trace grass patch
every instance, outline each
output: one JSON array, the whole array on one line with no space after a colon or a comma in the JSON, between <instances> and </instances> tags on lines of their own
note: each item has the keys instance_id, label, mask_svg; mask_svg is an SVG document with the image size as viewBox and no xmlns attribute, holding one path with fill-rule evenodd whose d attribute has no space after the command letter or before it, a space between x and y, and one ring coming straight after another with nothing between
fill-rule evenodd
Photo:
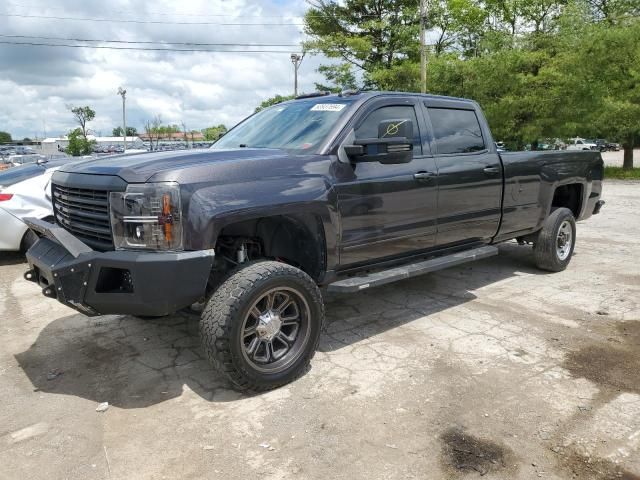
<instances>
[{"instance_id":1,"label":"grass patch","mask_svg":"<svg viewBox=\"0 0 640 480\"><path fill-rule=\"evenodd\" d=\"M625 170L621 167L611 166L605 166L605 180L608 179L634 180L640 180L640 168L634 168L630 170Z\"/></svg>"}]
</instances>

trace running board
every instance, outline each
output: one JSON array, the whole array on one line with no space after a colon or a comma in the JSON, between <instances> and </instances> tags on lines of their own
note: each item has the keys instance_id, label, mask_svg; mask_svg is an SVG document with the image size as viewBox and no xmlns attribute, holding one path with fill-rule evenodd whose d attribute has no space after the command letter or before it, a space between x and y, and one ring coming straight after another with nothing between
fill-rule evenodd
<instances>
[{"instance_id":1,"label":"running board","mask_svg":"<svg viewBox=\"0 0 640 480\"><path fill-rule=\"evenodd\" d=\"M459 265L472 261L487 258L498 254L498 248L494 246L484 246L479 248L463 251L448 255L434 258L389 269L352 277L337 281L327 286L327 291L335 293L349 293L356 292L361 290L386 284L403 279L409 278Z\"/></svg>"}]
</instances>

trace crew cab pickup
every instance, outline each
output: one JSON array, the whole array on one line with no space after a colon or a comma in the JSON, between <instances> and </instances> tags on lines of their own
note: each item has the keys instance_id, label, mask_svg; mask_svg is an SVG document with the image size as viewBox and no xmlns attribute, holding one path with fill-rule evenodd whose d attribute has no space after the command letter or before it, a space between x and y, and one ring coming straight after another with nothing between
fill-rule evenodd
<instances>
[{"instance_id":1,"label":"crew cab pickup","mask_svg":"<svg viewBox=\"0 0 640 480\"><path fill-rule=\"evenodd\" d=\"M87 315L120 314L159 316L201 305L201 341L210 361L240 388L260 391L284 384L304 373L317 347L324 320L322 292L352 293L499 253L496 244L514 239L533 246L535 262L543 270L560 271L568 266L576 242L576 220L584 220L600 210L603 169L601 154L595 151L498 153L487 123L477 103L464 99L404 93L372 92L347 92L337 95L315 94L272 106L242 121L209 149L138 154L89 161L62 167L52 178L52 199L56 225L29 219L29 225L41 237L27 253L29 268L24 277L40 285L43 293Z\"/></svg>"}]
</instances>

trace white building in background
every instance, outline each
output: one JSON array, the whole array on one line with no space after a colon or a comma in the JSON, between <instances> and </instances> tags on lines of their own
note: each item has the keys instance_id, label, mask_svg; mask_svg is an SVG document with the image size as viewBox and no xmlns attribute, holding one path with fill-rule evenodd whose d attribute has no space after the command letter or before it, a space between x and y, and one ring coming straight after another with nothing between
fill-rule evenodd
<instances>
[{"instance_id":1,"label":"white building in background","mask_svg":"<svg viewBox=\"0 0 640 480\"><path fill-rule=\"evenodd\" d=\"M65 137L51 138L47 138L41 141L40 148L36 145L34 145L34 150L38 153L49 155L55 154L66 149L68 145L68 137L64 136ZM88 135L88 140L96 140L97 146L104 147L110 147L108 146L121 147L124 145L124 137L97 137L92 135ZM137 136L132 137L126 136L126 145L127 149L143 149L143 141Z\"/></svg>"}]
</instances>

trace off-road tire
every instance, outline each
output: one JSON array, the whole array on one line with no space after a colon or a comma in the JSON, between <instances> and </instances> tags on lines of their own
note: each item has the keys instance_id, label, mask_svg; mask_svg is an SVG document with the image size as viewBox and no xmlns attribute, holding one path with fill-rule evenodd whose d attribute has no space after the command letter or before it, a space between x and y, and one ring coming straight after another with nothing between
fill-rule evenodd
<instances>
[{"instance_id":1,"label":"off-road tire","mask_svg":"<svg viewBox=\"0 0 640 480\"><path fill-rule=\"evenodd\" d=\"M228 377L239 390L264 391L277 388L296 379L306 372L315 353L324 324L324 307L320 290L312 279L304 272L290 265L273 261L260 261L241 265L223 281L209 299L202 313L200 324L201 341L207 358L216 370ZM243 356L242 323L254 301L272 288L293 288L303 296L309 307L309 335L297 359L283 371L275 373L266 373L255 369Z\"/></svg>"},{"instance_id":2,"label":"off-road tire","mask_svg":"<svg viewBox=\"0 0 640 480\"><path fill-rule=\"evenodd\" d=\"M539 232L533 248L536 266L543 270L554 272L558 272L564 270L569 264L574 251L576 238L576 223L572 212L567 208L558 208L551 212L545 221L543 227ZM565 259L559 257L558 250L558 237L560 229L566 221L570 225L571 231L570 249Z\"/></svg>"}]
</instances>

